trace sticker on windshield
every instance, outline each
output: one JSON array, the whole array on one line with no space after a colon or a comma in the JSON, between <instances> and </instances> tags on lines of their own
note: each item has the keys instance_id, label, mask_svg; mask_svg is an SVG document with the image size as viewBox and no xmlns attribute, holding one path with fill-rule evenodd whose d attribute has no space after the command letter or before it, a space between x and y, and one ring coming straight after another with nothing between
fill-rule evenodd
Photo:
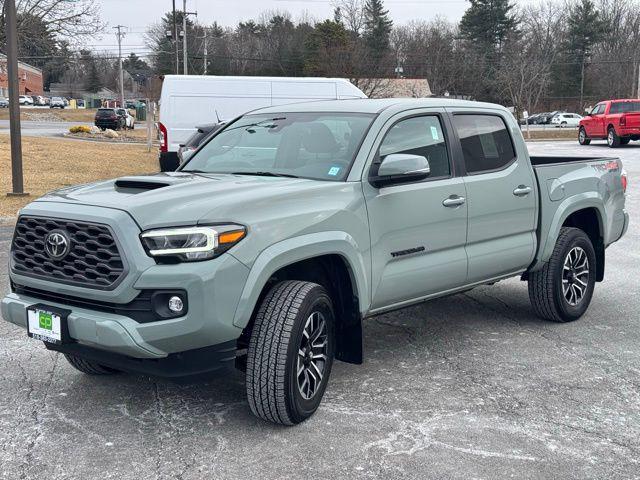
<instances>
[{"instance_id":1,"label":"sticker on windshield","mask_svg":"<svg viewBox=\"0 0 640 480\"><path fill-rule=\"evenodd\" d=\"M334 167L336 166L332 167L331 167L328 173L328 175L333 176L337 176L340 171L340 167Z\"/></svg>"},{"instance_id":2,"label":"sticker on windshield","mask_svg":"<svg viewBox=\"0 0 640 480\"><path fill-rule=\"evenodd\" d=\"M431 126L431 132L433 140L439 140L439 137L438 130L435 126Z\"/></svg>"}]
</instances>

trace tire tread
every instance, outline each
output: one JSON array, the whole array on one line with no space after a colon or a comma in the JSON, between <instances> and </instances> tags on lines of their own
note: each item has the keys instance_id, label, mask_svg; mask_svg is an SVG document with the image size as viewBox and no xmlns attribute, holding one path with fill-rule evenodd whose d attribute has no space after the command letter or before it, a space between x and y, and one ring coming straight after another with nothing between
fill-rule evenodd
<instances>
[{"instance_id":1,"label":"tire tread","mask_svg":"<svg viewBox=\"0 0 640 480\"><path fill-rule=\"evenodd\" d=\"M246 385L248 401L253 413L264 420L285 425L292 425L297 422L292 418L287 408L286 375L288 349L296 318L305 298L317 284L301 281L285 281L274 286L264 299L257 313L248 349Z\"/></svg>"}]
</instances>

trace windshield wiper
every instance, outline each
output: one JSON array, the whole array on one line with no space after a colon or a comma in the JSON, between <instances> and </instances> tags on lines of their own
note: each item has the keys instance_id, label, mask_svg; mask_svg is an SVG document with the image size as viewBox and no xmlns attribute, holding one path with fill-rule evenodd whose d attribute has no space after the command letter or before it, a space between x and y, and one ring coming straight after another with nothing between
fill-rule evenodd
<instances>
[{"instance_id":1,"label":"windshield wiper","mask_svg":"<svg viewBox=\"0 0 640 480\"><path fill-rule=\"evenodd\" d=\"M291 174L280 173L263 171L258 171L254 172L234 172L231 174L236 175L258 176L275 177L295 178L299 178L298 176Z\"/></svg>"}]
</instances>

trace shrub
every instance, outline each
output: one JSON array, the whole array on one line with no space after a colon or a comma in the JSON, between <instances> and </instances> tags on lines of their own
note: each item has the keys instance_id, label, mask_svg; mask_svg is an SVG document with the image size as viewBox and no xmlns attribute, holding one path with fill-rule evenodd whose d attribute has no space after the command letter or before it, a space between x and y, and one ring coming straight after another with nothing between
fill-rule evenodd
<instances>
[{"instance_id":1,"label":"shrub","mask_svg":"<svg viewBox=\"0 0 640 480\"><path fill-rule=\"evenodd\" d=\"M74 133L91 133L91 128L87 126L82 125L80 126L74 126L69 128L69 132L73 134Z\"/></svg>"}]
</instances>

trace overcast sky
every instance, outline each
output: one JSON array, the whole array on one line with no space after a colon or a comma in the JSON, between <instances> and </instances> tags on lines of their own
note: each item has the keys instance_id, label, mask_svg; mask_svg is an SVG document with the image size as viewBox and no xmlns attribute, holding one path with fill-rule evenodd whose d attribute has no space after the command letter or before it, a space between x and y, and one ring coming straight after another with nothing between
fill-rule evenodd
<instances>
[{"instance_id":1,"label":"overcast sky","mask_svg":"<svg viewBox=\"0 0 640 480\"><path fill-rule=\"evenodd\" d=\"M239 20L257 19L262 12L275 10L289 12L294 20L306 15L319 20L331 17L333 11L332 0L187 0L187 11L197 11L198 15L197 21L204 24L210 24L215 21L224 26L234 26ZM100 0L102 15L107 26L107 33L88 47L117 53L117 45L113 26L120 24L126 26L127 34L123 42L123 53L127 54L132 51L143 53L148 50L144 45L143 35L148 25L158 21L164 13L172 8L172 0ZM385 0L385 5L394 21L401 24L406 23L413 19L429 20L439 15L455 21L459 20L469 4L466 0ZM176 7L182 9L183 0L176 0Z\"/></svg>"}]
</instances>

